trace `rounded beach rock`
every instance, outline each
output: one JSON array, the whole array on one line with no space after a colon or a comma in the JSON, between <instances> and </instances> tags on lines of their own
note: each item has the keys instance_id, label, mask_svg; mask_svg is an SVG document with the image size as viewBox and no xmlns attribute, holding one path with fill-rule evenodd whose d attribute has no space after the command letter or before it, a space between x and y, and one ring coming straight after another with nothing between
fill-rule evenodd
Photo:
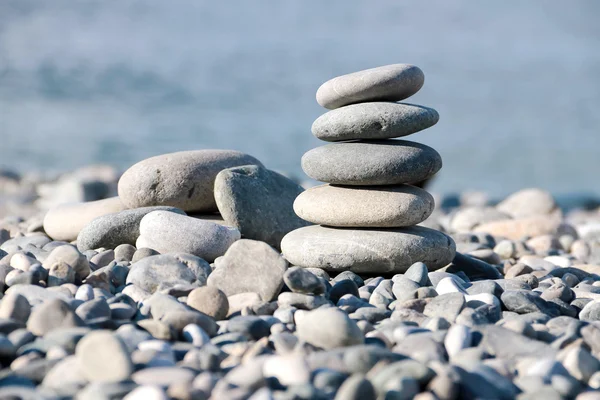
<instances>
[{"instance_id":1,"label":"rounded beach rock","mask_svg":"<svg viewBox=\"0 0 600 400\"><path fill-rule=\"evenodd\" d=\"M118 187L119 197L128 208L134 208L159 205L176 207L186 211L216 211L213 189L215 177L223 169L244 165L262 165L258 160L251 156L237 151L229 150L197 150L172 153L152 157L139 162L128 169L119 180Z\"/></svg>"},{"instance_id":2,"label":"rounded beach rock","mask_svg":"<svg viewBox=\"0 0 600 400\"><path fill-rule=\"evenodd\" d=\"M120 382L128 379L134 371L134 366L127 350L126 346L120 337L109 331L103 330L99 330L87 334L78 342L75 353L80 367L85 377L91 382Z\"/></svg>"},{"instance_id":3,"label":"rounded beach rock","mask_svg":"<svg viewBox=\"0 0 600 400\"><path fill-rule=\"evenodd\" d=\"M154 211L143 217L140 223L140 235L136 243L136 248L150 248L163 254L167 253L180 252L192 254L202 258L209 262L224 254L231 245L240 238L240 233L237 229L190 217L166 211Z\"/></svg>"},{"instance_id":4,"label":"rounded beach rock","mask_svg":"<svg viewBox=\"0 0 600 400\"><path fill-rule=\"evenodd\" d=\"M347 314L338 308L333 307L329 308L320 308L315 310L302 313L301 318L297 318L297 335L300 340L324 349L331 349L361 344L364 342L364 335L357 325L356 322L349 318Z\"/></svg>"},{"instance_id":5,"label":"rounded beach rock","mask_svg":"<svg viewBox=\"0 0 600 400\"><path fill-rule=\"evenodd\" d=\"M179 285L186 285L194 283L204 285L210 272L210 265L204 260L189 254L181 254L175 253L150 256L132 264L126 282L128 284L133 284L142 289L150 293L154 293L157 289L165 289Z\"/></svg>"},{"instance_id":6,"label":"rounded beach rock","mask_svg":"<svg viewBox=\"0 0 600 400\"><path fill-rule=\"evenodd\" d=\"M51 208L46 214L43 221L43 227L48 236L57 241L72 241L76 239L80 231L90 222L94 219L104 215L121 211L127 208L118 197L113 197L89 202L64 204Z\"/></svg>"},{"instance_id":7,"label":"rounded beach rock","mask_svg":"<svg viewBox=\"0 0 600 400\"><path fill-rule=\"evenodd\" d=\"M317 226L309 226L294 231L285 236L282 242L282 253L290 263L297 266L318 268L338 272L348 270L358 273L404 273L414 262L424 262L430 271L444 267L454 259L456 246L453 240L445 234L428 228L417 226L405 228L387 229L346 229Z\"/></svg>"},{"instance_id":8,"label":"rounded beach rock","mask_svg":"<svg viewBox=\"0 0 600 400\"><path fill-rule=\"evenodd\" d=\"M350 104L372 101L398 101L408 98L420 90L424 82L424 74L418 67L407 64L393 64L360 71L336 77L326 82L319 87L316 96L317 102L322 106L329 109L333 109Z\"/></svg>"},{"instance_id":9,"label":"rounded beach rock","mask_svg":"<svg viewBox=\"0 0 600 400\"><path fill-rule=\"evenodd\" d=\"M386 139L406 136L428 128L436 124L439 119L439 114L434 109L418 105L383 102L373 102L350 105L327 112L318 118L312 125L312 132L314 136L321 140L332 142L359 139Z\"/></svg>"},{"instance_id":10,"label":"rounded beach rock","mask_svg":"<svg viewBox=\"0 0 600 400\"><path fill-rule=\"evenodd\" d=\"M542 215L547 215L552 213L557 207L553 196L547 191L535 188L529 188L518 191L512 194L498 204L497 209L502 212L515 218L524 218Z\"/></svg>"},{"instance_id":11,"label":"rounded beach rock","mask_svg":"<svg viewBox=\"0 0 600 400\"><path fill-rule=\"evenodd\" d=\"M45 269L50 270L53 265L61 261L69 265L75 272L75 279L78 283L89 275L91 271L88 259L75 247L71 245L62 245L55 248L46 258L43 263Z\"/></svg>"},{"instance_id":12,"label":"rounded beach rock","mask_svg":"<svg viewBox=\"0 0 600 400\"><path fill-rule=\"evenodd\" d=\"M264 242L246 239L242 239L233 244L221 258L215 264L215 268L207 280L207 285L215 287L222 291L229 297L237 294L251 292L259 294L263 301L270 301L278 295L283 285L283 276L288 266L287 261L274 249Z\"/></svg>"},{"instance_id":13,"label":"rounded beach rock","mask_svg":"<svg viewBox=\"0 0 600 400\"><path fill-rule=\"evenodd\" d=\"M303 171L312 178L324 182L343 185L386 185L414 183L430 178L442 168L442 159L438 152L427 146L419 143L402 140L378 140L343 143L334 143L312 149L303 155L301 162Z\"/></svg>"},{"instance_id":14,"label":"rounded beach rock","mask_svg":"<svg viewBox=\"0 0 600 400\"><path fill-rule=\"evenodd\" d=\"M139 227L141 219L152 211L168 211L174 213L185 215L185 212L177 208L171 207L159 206L157 207L145 207L127 210L102 216L95 219L88 224L82 229L77 238L77 246L80 251L84 251L92 249L103 248L113 249L122 244L134 245L139 235Z\"/></svg>"},{"instance_id":15,"label":"rounded beach rock","mask_svg":"<svg viewBox=\"0 0 600 400\"><path fill-rule=\"evenodd\" d=\"M294 210L299 217L316 224L340 227L402 227L416 225L429 217L434 209L434 199L429 193L421 189L410 185L371 187L347 187L327 185L322 185L307 190L299 195L294 202Z\"/></svg>"},{"instance_id":16,"label":"rounded beach rock","mask_svg":"<svg viewBox=\"0 0 600 400\"><path fill-rule=\"evenodd\" d=\"M259 166L251 165L231 168L222 171L217 175L214 187L215 197L219 211L226 222L238 228L245 238L263 241L270 245L278 248L284 235L295 229L308 225L294 213L293 206L294 199L303 191L302 187L283 175Z\"/></svg>"}]
</instances>

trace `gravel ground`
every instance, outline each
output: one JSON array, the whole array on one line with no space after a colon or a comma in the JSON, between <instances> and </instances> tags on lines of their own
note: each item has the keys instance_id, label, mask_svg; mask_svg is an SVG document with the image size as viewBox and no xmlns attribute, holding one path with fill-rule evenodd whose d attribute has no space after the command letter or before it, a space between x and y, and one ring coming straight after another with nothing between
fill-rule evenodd
<instances>
[{"instance_id":1,"label":"gravel ground","mask_svg":"<svg viewBox=\"0 0 600 400\"><path fill-rule=\"evenodd\" d=\"M15 202L19 190L31 190L31 182L4 176L4 199L12 179L10 213L0 220L0 398L34 399L412 399L600 399L600 211L592 207L561 211L548 193L535 189L523 190L494 205L482 194L468 192L456 199L436 199L439 205L423 225L443 231L454 239L457 251L452 263L434 272L418 261L402 274L387 275L346 272L328 274L325 270L290 266L277 249L262 241L249 239L212 214L212 222L197 217L187 230L199 229L210 238L222 234L221 254L212 261L197 255L206 249L206 242L190 247L182 230L180 245L192 248L196 255L178 249L177 234L168 238L171 251L161 255L149 248L135 248L135 237L127 242L80 252L74 240L54 240L45 234L42 209L65 188L64 180L81 182L81 176L73 173L61 181L34 184L38 195ZM105 185L92 186L97 199L110 195L111 175L91 174ZM140 218L128 218L128 230L117 232L119 237L139 236ZM155 219L170 211L159 210L148 213ZM63 222L76 225L77 215Z\"/></svg>"}]
</instances>

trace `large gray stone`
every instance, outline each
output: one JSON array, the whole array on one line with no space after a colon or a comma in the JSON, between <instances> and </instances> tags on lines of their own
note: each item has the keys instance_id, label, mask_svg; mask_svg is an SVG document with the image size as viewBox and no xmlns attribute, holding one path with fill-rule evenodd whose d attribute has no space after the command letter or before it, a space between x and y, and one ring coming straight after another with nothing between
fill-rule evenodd
<instances>
[{"instance_id":1,"label":"large gray stone","mask_svg":"<svg viewBox=\"0 0 600 400\"><path fill-rule=\"evenodd\" d=\"M160 206L156 207L145 207L122 211L101 216L95 219L82 228L77 238L77 246L80 251L84 251L92 249L103 248L113 249L122 244L135 245L136 241L140 234L139 225L143 217L153 211L167 211L179 214L185 215L185 212L177 208L171 207Z\"/></svg>"},{"instance_id":2,"label":"large gray stone","mask_svg":"<svg viewBox=\"0 0 600 400\"><path fill-rule=\"evenodd\" d=\"M406 136L430 127L436 124L439 118L438 112L433 109L417 105L385 102L373 102L349 105L326 113L319 117L312 125L312 133L319 139L331 142L360 139L386 139Z\"/></svg>"},{"instance_id":3,"label":"large gray stone","mask_svg":"<svg viewBox=\"0 0 600 400\"><path fill-rule=\"evenodd\" d=\"M402 140L375 140L367 141L340 143L334 143L312 149L303 155L301 162L304 173L317 180L329 183L345 185L387 185L413 183L428 179L440 170L442 166L441 156L434 149L419 143Z\"/></svg>"},{"instance_id":4,"label":"large gray stone","mask_svg":"<svg viewBox=\"0 0 600 400\"><path fill-rule=\"evenodd\" d=\"M237 229L166 211L154 211L143 217L140 223L140 235L136 243L136 248L151 248L163 254L179 252L192 254L211 262L216 258L224 254L231 244L240 238L240 233Z\"/></svg>"},{"instance_id":5,"label":"large gray stone","mask_svg":"<svg viewBox=\"0 0 600 400\"><path fill-rule=\"evenodd\" d=\"M127 209L118 196L90 202L64 204L51 208L46 214L43 221L43 226L44 230L49 236L55 240L66 241L72 241L76 239L80 231L90 222L96 218L104 215L121 211Z\"/></svg>"},{"instance_id":6,"label":"large gray stone","mask_svg":"<svg viewBox=\"0 0 600 400\"><path fill-rule=\"evenodd\" d=\"M309 226L289 233L282 241L282 251L285 258L293 265L318 268L334 271L350 270L359 273L404 273L414 262L424 262L430 270L440 269L452 261L455 253L455 243L451 238L441 232L419 226L393 229L336 229L319 226Z\"/></svg>"},{"instance_id":7,"label":"large gray stone","mask_svg":"<svg viewBox=\"0 0 600 400\"><path fill-rule=\"evenodd\" d=\"M263 241L278 248L284 235L293 230L309 224L297 217L293 210L294 199L302 192L303 188L291 180L284 176L259 166L251 165L231 168L222 171L217 175L214 186L215 198L219 211L226 222L238 228L245 238Z\"/></svg>"},{"instance_id":8,"label":"large gray stone","mask_svg":"<svg viewBox=\"0 0 600 400\"><path fill-rule=\"evenodd\" d=\"M336 77L324 83L318 90L316 96L317 102L322 106L329 109L334 109L345 105L370 101L398 101L409 97L418 92L424 82L424 74L418 67L407 64L393 64L360 71Z\"/></svg>"},{"instance_id":9,"label":"large gray stone","mask_svg":"<svg viewBox=\"0 0 600 400\"><path fill-rule=\"evenodd\" d=\"M285 259L275 250L263 242L246 239L242 239L233 244L227 251L224 256L219 259L215 269L208 278L207 285L216 287L225 293L228 297L237 294L249 292L258 293L263 301L270 301L278 295L283 285L283 277L288 265Z\"/></svg>"},{"instance_id":10,"label":"large gray stone","mask_svg":"<svg viewBox=\"0 0 600 400\"><path fill-rule=\"evenodd\" d=\"M434 209L434 198L427 192L417 187L408 185L371 187L349 187L326 185L322 185L307 190L299 195L294 202L294 210L299 217L316 224L340 227L402 227L416 225L429 217Z\"/></svg>"},{"instance_id":11,"label":"large gray stone","mask_svg":"<svg viewBox=\"0 0 600 400\"><path fill-rule=\"evenodd\" d=\"M129 273L127 277L127 284L133 284L149 293L153 293L160 289L165 289L173 287L177 285L185 285L195 283L199 285L204 285L210 272L210 265L202 259L188 254L181 254L175 253L147 257L131 265Z\"/></svg>"},{"instance_id":12,"label":"large gray stone","mask_svg":"<svg viewBox=\"0 0 600 400\"><path fill-rule=\"evenodd\" d=\"M216 211L216 205L213 194L214 181L217 174L223 169L243 165L262 165L257 159L241 152L230 150L195 150L164 154L146 159L130 167L122 176L118 184L118 193L124 204L131 208L162 205L175 207L188 211Z\"/></svg>"}]
</instances>

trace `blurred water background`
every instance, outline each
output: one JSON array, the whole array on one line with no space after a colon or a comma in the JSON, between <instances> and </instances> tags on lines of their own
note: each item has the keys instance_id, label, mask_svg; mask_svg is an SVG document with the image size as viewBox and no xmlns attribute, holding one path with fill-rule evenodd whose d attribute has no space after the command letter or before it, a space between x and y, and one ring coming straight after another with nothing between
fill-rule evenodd
<instances>
[{"instance_id":1,"label":"blurred water background","mask_svg":"<svg viewBox=\"0 0 600 400\"><path fill-rule=\"evenodd\" d=\"M503 1L346 1L139 1L5 0L0 2L0 166L19 170L65 171L88 164L103 162L124 168L148 156L185 149L226 148L242 150L262 160L268 167L303 177L299 162L303 152L322 144L309 133L312 121L324 112L313 99L320 84L337 75L391 63L411 63L423 68L426 78L425 87L408 101L437 108L441 118L437 126L408 138L436 147L444 159L444 167L430 189L444 194L477 188L498 197L526 186L540 186L557 194L582 193L599 194L600 60L600 1L517 0Z\"/></svg>"}]
</instances>

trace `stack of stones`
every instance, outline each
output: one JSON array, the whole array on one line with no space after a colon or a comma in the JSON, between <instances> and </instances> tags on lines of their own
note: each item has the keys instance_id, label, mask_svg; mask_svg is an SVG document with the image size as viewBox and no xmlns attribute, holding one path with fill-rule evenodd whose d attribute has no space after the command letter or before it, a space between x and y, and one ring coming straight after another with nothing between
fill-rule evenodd
<instances>
[{"instance_id":1,"label":"stack of stones","mask_svg":"<svg viewBox=\"0 0 600 400\"><path fill-rule=\"evenodd\" d=\"M300 194L294 202L294 210L298 216L317 225L300 228L285 236L281 245L283 254L290 263L307 268L319 268L336 272L348 270L359 273L402 273L415 262L424 262L430 270L441 268L451 262L455 254L455 245L452 239L440 232L416 225L427 219L434 209L434 199L429 193L411 184L430 178L442 168L441 156L433 149L420 143L394 139L412 134L432 126L438 121L438 113L432 108L397 102L415 94L424 84L424 75L418 67L404 64L395 64L344 75L328 81L317 90L317 102L330 110L313 122L312 131L317 138L333 143L308 151L302 158L302 168L308 176L328 184L312 188Z\"/></svg>"}]
</instances>

